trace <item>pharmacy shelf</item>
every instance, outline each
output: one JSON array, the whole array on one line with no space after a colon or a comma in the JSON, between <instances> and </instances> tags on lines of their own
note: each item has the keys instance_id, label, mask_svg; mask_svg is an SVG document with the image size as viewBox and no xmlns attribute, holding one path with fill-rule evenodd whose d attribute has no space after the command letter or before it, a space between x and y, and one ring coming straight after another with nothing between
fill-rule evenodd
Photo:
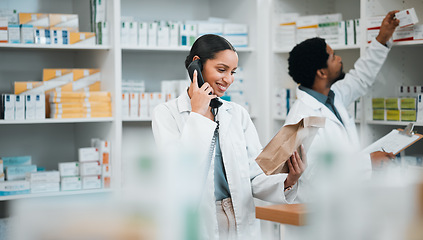
<instances>
[{"instance_id":1,"label":"pharmacy shelf","mask_svg":"<svg viewBox=\"0 0 423 240\"><path fill-rule=\"evenodd\" d=\"M410 41L405 41L397 42L393 42L393 47L398 46L423 46L423 40L414 40ZM369 43L367 43L366 46L367 47L371 44Z\"/></svg>"},{"instance_id":2,"label":"pharmacy shelf","mask_svg":"<svg viewBox=\"0 0 423 240\"><path fill-rule=\"evenodd\" d=\"M152 47L132 46L123 46L121 49L124 51L160 51L179 52L189 52L191 48L191 47L184 46L168 47ZM237 52L251 52L254 50L253 49L249 47L245 47L243 48L236 48Z\"/></svg>"},{"instance_id":3,"label":"pharmacy shelf","mask_svg":"<svg viewBox=\"0 0 423 240\"><path fill-rule=\"evenodd\" d=\"M383 125L400 126L405 126L412 122L391 121L373 120L369 120L368 119L367 124L376 125ZM423 126L423 122L414 122L414 126Z\"/></svg>"},{"instance_id":4,"label":"pharmacy shelf","mask_svg":"<svg viewBox=\"0 0 423 240\"><path fill-rule=\"evenodd\" d=\"M97 122L111 122L114 120L111 116L106 118L80 118L60 119L49 119L29 120L0 120L0 125L4 125L29 124L40 124L67 123L76 123Z\"/></svg>"},{"instance_id":5,"label":"pharmacy shelf","mask_svg":"<svg viewBox=\"0 0 423 240\"><path fill-rule=\"evenodd\" d=\"M153 120L150 118L122 118L122 121L125 122L149 122Z\"/></svg>"},{"instance_id":6,"label":"pharmacy shelf","mask_svg":"<svg viewBox=\"0 0 423 240\"><path fill-rule=\"evenodd\" d=\"M4 43L0 43L0 49L2 48L23 49L59 49L68 50L66 49L73 50L108 50L112 47L105 45L96 45L92 46L76 45L57 45L37 44L20 44Z\"/></svg>"},{"instance_id":7,"label":"pharmacy shelf","mask_svg":"<svg viewBox=\"0 0 423 240\"><path fill-rule=\"evenodd\" d=\"M114 191L111 189L95 189L93 190L89 190L69 191L49 192L47 193L36 193L22 194L16 195L2 196L0 197L0 201L14 200L17 199L24 199L35 198L44 197L65 196L75 195L88 194L108 193L112 193Z\"/></svg>"},{"instance_id":8,"label":"pharmacy shelf","mask_svg":"<svg viewBox=\"0 0 423 240\"><path fill-rule=\"evenodd\" d=\"M346 50L355 49L359 50L360 49L360 45L356 44L354 45L330 45L333 50ZM289 47L291 48L275 49L272 51L277 54L280 53L289 53L292 49L294 47Z\"/></svg>"}]
</instances>

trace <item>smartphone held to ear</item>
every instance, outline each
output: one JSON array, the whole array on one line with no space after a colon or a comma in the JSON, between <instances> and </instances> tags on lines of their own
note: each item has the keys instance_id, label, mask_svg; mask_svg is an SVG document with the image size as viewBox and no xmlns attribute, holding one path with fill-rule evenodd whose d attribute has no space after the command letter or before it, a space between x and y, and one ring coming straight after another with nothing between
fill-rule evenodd
<instances>
[{"instance_id":1,"label":"smartphone held to ear","mask_svg":"<svg viewBox=\"0 0 423 240\"><path fill-rule=\"evenodd\" d=\"M188 67L188 71L191 81L193 81L193 78L194 70L197 70L197 79L198 87L201 88L201 87L204 83L204 80L202 74L202 70L203 68L201 63L198 59L191 62ZM212 108L216 108L220 107L223 103L217 98L215 98L210 101L210 105L208 105Z\"/></svg>"}]
</instances>

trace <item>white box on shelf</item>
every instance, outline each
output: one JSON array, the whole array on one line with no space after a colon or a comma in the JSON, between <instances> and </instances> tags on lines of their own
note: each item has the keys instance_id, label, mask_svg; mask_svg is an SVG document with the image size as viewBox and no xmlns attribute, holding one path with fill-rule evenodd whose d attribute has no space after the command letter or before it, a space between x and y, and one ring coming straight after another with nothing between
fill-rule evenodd
<instances>
[{"instance_id":1,"label":"white box on shelf","mask_svg":"<svg viewBox=\"0 0 423 240\"><path fill-rule=\"evenodd\" d=\"M360 43L361 39L361 32L360 19L354 19L355 23L355 43L358 44Z\"/></svg>"},{"instance_id":2,"label":"white box on shelf","mask_svg":"<svg viewBox=\"0 0 423 240\"><path fill-rule=\"evenodd\" d=\"M180 23L176 22L171 22L170 25L170 46L176 47L174 46L179 46L179 39Z\"/></svg>"},{"instance_id":3,"label":"white box on shelf","mask_svg":"<svg viewBox=\"0 0 423 240\"><path fill-rule=\"evenodd\" d=\"M410 41L414 39L415 32L414 30L414 26L408 26L410 27L398 28L396 29L393 34L393 38L392 36L394 42L405 41Z\"/></svg>"},{"instance_id":4,"label":"white box on shelf","mask_svg":"<svg viewBox=\"0 0 423 240\"><path fill-rule=\"evenodd\" d=\"M111 150L111 148L110 141L103 140L99 139L91 139L91 146L97 148L99 152L100 162L102 164L110 164L111 162L110 156Z\"/></svg>"},{"instance_id":5,"label":"white box on shelf","mask_svg":"<svg viewBox=\"0 0 423 240\"><path fill-rule=\"evenodd\" d=\"M188 24L187 31L188 29L188 46L192 46L195 41L198 37L198 28L197 24Z\"/></svg>"},{"instance_id":6,"label":"white box on shelf","mask_svg":"<svg viewBox=\"0 0 423 240\"><path fill-rule=\"evenodd\" d=\"M355 28L355 20L351 19L353 20L347 20L346 23L347 41L347 45L354 45L356 44L355 39L356 41Z\"/></svg>"},{"instance_id":7,"label":"white box on shelf","mask_svg":"<svg viewBox=\"0 0 423 240\"><path fill-rule=\"evenodd\" d=\"M126 46L129 45L129 22L121 22L121 44L122 46Z\"/></svg>"},{"instance_id":8,"label":"white box on shelf","mask_svg":"<svg viewBox=\"0 0 423 240\"><path fill-rule=\"evenodd\" d=\"M1 119L8 120L14 120L15 118L15 95L11 94L2 94L1 103Z\"/></svg>"},{"instance_id":9,"label":"white box on shelf","mask_svg":"<svg viewBox=\"0 0 423 240\"><path fill-rule=\"evenodd\" d=\"M78 151L78 161L81 162L99 161L99 153L97 148L93 147L87 147L85 148L79 148Z\"/></svg>"},{"instance_id":10,"label":"white box on shelf","mask_svg":"<svg viewBox=\"0 0 423 240\"><path fill-rule=\"evenodd\" d=\"M40 182L60 182L60 175L59 171L43 171L39 172L34 172L26 173L25 180L31 182L31 183Z\"/></svg>"},{"instance_id":11,"label":"white box on shelf","mask_svg":"<svg viewBox=\"0 0 423 240\"><path fill-rule=\"evenodd\" d=\"M129 93L122 93L122 117L129 117Z\"/></svg>"},{"instance_id":12,"label":"white box on shelf","mask_svg":"<svg viewBox=\"0 0 423 240\"><path fill-rule=\"evenodd\" d=\"M6 178L8 181L17 180L25 180L26 174L26 173L35 172L37 171L37 169L36 165L19 165L17 166L10 166L6 167Z\"/></svg>"},{"instance_id":13,"label":"white box on shelf","mask_svg":"<svg viewBox=\"0 0 423 240\"><path fill-rule=\"evenodd\" d=\"M43 94L36 94L35 97L35 119L45 119L45 114L46 116L45 109L45 95Z\"/></svg>"},{"instance_id":14,"label":"white box on shelf","mask_svg":"<svg viewBox=\"0 0 423 240\"><path fill-rule=\"evenodd\" d=\"M414 31L413 40L423 40L423 24L417 24L413 26Z\"/></svg>"},{"instance_id":15,"label":"white box on shelf","mask_svg":"<svg viewBox=\"0 0 423 240\"><path fill-rule=\"evenodd\" d=\"M299 43L305 40L310 38L317 37L318 19L320 18L316 15L310 15L308 16L302 16L298 17L296 24L297 28L297 43Z\"/></svg>"},{"instance_id":16,"label":"white box on shelf","mask_svg":"<svg viewBox=\"0 0 423 240\"><path fill-rule=\"evenodd\" d=\"M27 181L2 181L4 182L0 182L0 196L6 196L10 195L23 194L30 193L30 183Z\"/></svg>"},{"instance_id":17,"label":"white box on shelf","mask_svg":"<svg viewBox=\"0 0 423 240\"><path fill-rule=\"evenodd\" d=\"M223 25L222 23L218 23L201 21L201 22L198 23L198 35L201 36L207 34L213 34L222 36L223 34Z\"/></svg>"},{"instance_id":18,"label":"white box on shelf","mask_svg":"<svg viewBox=\"0 0 423 240\"><path fill-rule=\"evenodd\" d=\"M189 40L188 25L184 23L185 24L180 24L180 45L183 46L189 46Z\"/></svg>"},{"instance_id":19,"label":"white box on shelf","mask_svg":"<svg viewBox=\"0 0 423 240\"><path fill-rule=\"evenodd\" d=\"M148 44L148 23L146 22L139 22L138 25L138 46L146 47Z\"/></svg>"},{"instance_id":20,"label":"white box on shelf","mask_svg":"<svg viewBox=\"0 0 423 240\"><path fill-rule=\"evenodd\" d=\"M400 21L399 23L399 27L402 28L414 25L414 24L418 23L418 18L414 8L409 8L411 9L406 9L399 12L395 13L395 17Z\"/></svg>"},{"instance_id":21,"label":"white box on shelf","mask_svg":"<svg viewBox=\"0 0 423 240\"><path fill-rule=\"evenodd\" d=\"M0 43L7 43L8 41L8 18L6 17L0 17Z\"/></svg>"},{"instance_id":22,"label":"white box on shelf","mask_svg":"<svg viewBox=\"0 0 423 240\"><path fill-rule=\"evenodd\" d=\"M163 21L162 20L159 24L157 32L157 45L160 46L166 46L164 47L170 46L170 28L167 22Z\"/></svg>"},{"instance_id":23,"label":"white box on shelf","mask_svg":"<svg viewBox=\"0 0 423 240\"><path fill-rule=\"evenodd\" d=\"M147 93L140 93L139 104L139 114L140 118L148 118L150 116L149 113L149 100L148 98L149 94Z\"/></svg>"},{"instance_id":24,"label":"white box on shelf","mask_svg":"<svg viewBox=\"0 0 423 240\"><path fill-rule=\"evenodd\" d=\"M139 106L139 93L130 93L129 105L129 117L133 117L134 118L139 116L138 112Z\"/></svg>"},{"instance_id":25,"label":"white box on shelf","mask_svg":"<svg viewBox=\"0 0 423 240\"><path fill-rule=\"evenodd\" d=\"M128 45L131 46L136 46L138 43L138 23L136 22L129 22L128 37Z\"/></svg>"},{"instance_id":26,"label":"white box on shelf","mask_svg":"<svg viewBox=\"0 0 423 240\"><path fill-rule=\"evenodd\" d=\"M102 169L101 170L101 165L99 161L94 161L96 162L84 162L80 163L80 175L83 176L101 175Z\"/></svg>"},{"instance_id":27,"label":"white box on shelf","mask_svg":"<svg viewBox=\"0 0 423 240\"><path fill-rule=\"evenodd\" d=\"M80 171L79 164L81 163L77 162L62 162L58 164L59 166L60 177L73 176L78 176Z\"/></svg>"},{"instance_id":28,"label":"white box on shelf","mask_svg":"<svg viewBox=\"0 0 423 240\"><path fill-rule=\"evenodd\" d=\"M26 44L34 44L34 29L33 25L23 24L21 25L20 26L20 31L21 43Z\"/></svg>"},{"instance_id":29,"label":"white box on shelf","mask_svg":"<svg viewBox=\"0 0 423 240\"><path fill-rule=\"evenodd\" d=\"M27 94L29 95L25 95L25 119L30 120L31 120L35 119L36 113L36 105L35 96L37 95L31 94Z\"/></svg>"},{"instance_id":30,"label":"white box on shelf","mask_svg":"<svg viewBox=\"0 0 423 240\"><path fill-rule=\"evenodd\" d=\"M20 43L20 28L18 24L9 24L8 27L8 42L11 43Z\"/></svg>"},{"instance_id":31,"label":"white box on shelf","mask_svg":"<svg viewBox=\"0 0 423 240\"><path fill-rule=\"evenodd\" d=\"M150 22L148 25L148 45L149 47L153 47L157 46L157 40L158 26L158 22Z\"/></svg>"},{"instance_id":32,"label":"white box on shelf","mask_svg":"<svg viewBox=\"0 0 423 240\"><path fill-rule=\"evenodd\" d=\"M39 193L52 192L56 192L60 191L60 182L33 182L30 184L31 188L31 193Z\"/></svg>"},{"instance_id":33,"label":"white box on shelf","mask_svg":"<svg viewBox=\"0 0 423 240\"><path fill-rule=\"evenodd\" d=\"M81 177L82 179L82 189L96 189L101 188L101 176L99 175L97 176L87 176Z\"/></svg>"},{"instance_id":34,"label":"white box on shelf","mask_svg":"<svg viewBox=\"0 0 423 240\"><path fill-rule=\"evenodd\" d=\"M82 182L80 177L79 176L76 176L72 177L62 177L61 180L61 190L64 191L81 190L82 188Z\"/></svg>"},{"instance_id":35,"label":"white box on shelf","mask_svg":"<svg viewBox=\"0 0 423 240\"><path fill-rule=\"evenodd\" d=\"M296 43L296 21L299 16L299 13L285 13L283 14L279 14L274 17L274 31L273 42L276 49L281 49L294 47Z\"/></svg>"},{"instance_id":36,"label":"white box on shelf","mask_svg":"<svg viewBox=\"0 0 423 240\"><path fill-rule=\"evenodd\" d=\"M417 98L417 119L416 121L420 123L423 123L423 94L419 94Z\"/></svg>"}]
</instances>

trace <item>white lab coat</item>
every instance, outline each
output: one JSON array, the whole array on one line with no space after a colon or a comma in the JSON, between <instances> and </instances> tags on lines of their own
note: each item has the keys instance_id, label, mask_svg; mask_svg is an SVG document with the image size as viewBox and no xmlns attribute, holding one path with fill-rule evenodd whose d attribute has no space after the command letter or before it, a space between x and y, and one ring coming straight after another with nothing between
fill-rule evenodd
<instances>
[{"instance_id":1,"label":"white lab coat","mask_svg":"<svg viewBox=\"0 0 423 240\"><path fill-rule=\"evenodd\" d=\"M258 135L247 111L239 105L231 102L223 101L223 105L219 109L217 119L220 123L219 130L219 139L225 168L236 220L238 239L260 239L260 227L259 222L255 217L255 209L253 197L274 203L292 203L296 193L296 187L284 194L284 184L287 174L281 174L266 176L254 160L262 149ZM152 126L156 142L162 150L171 145L187 146L193 150L197 150L199 167L196 169L208 169L207 178L205 183L201 209L204 223L201 229L201 239L218 239L218 232L214 191L214 160L208 160L211 142L217 124L209 119L199 114L192 112L189 95L185 92L176 99L160 105L154 109ZM201 179L193 179L193 181L201 181Z\"/></svg>"},{"instance_id":2,"label":"white lab coat","mask_svg":"<svg viewBox=\"0 0 423 240\"><path fill-rule=\"evenodd\" d=\"M297 100L293 105L287 117L285 124L291 124L296 123L301 119L305 117L312 116L326 117L325 128L319 129L315 138L307 151L308 167L300 178L297 195L295 202L308 202L312 200L305 191L312 189L311 185L314 180L313 174L316 174L316 158L322 149L327 148L340 151L351 154L357 154L356 158L366 176L370 176L371 172L371 165L370 156L359 153L361 149L354 119L348 115L347 107L354 101L365 94L374 82L389 52L389 48L381 44L377 41L373 40L368 49L365 55L359 58L350 72L346 74L345 78L335 83L331 88L335 94L335 106L343 122L343 124L338 120L334 113L323 104L307 93L297 88ZM392 45L389 41L388 46Z\"/></svg>"}]
</instances>

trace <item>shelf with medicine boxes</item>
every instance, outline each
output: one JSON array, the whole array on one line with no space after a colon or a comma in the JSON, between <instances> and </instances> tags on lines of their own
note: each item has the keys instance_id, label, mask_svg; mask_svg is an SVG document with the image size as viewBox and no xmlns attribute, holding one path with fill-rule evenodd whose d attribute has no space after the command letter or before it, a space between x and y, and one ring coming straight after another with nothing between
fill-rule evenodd
<instances>
[{"instance_id":1,"label":"shelf with medicine boxes","mask_svg":"<svg viewBox=\"0 0 423 240\"><path fill-rule=\"evenodd\" d=\"M360 49L360 45L356 44L352 45L331 45L331 48L336 51L341 50L357 49L358 50ZM277 48L273 50L274 53L285 54L285 53L289 53L292 49L292 47L288 47L290 48Z\"/></svg>"},{"instance_id":2,"label":"shelf with medicine boxes","mask_svg":"<svg viewBox=\"0 0 423 240\"><path fill-rule=\"evenodd\" d=\"M167 101L169 95L174 98L189 85L188 75L184 63L193 42L197 36L207 33L213 33L222 35L231 41L239 54L239 66L244 70L236 70L235 79L242 77L242 81L245 88L242 96L249 96L245 101L250 103L257 102L257 105L251 105L251 111L259 108L261 99L253 91L257 89L254 83L258 79L257 64L256 38L257 28L257 1L252 0L244 1L239 0L223 1L206 1L184 0L176 2L170 0L147 2L131 0L121 0L121 35L120 44L122 51L122 94L128 94L120 99L123 103L122 112L122 160L129 161L136 159L152 150L154 142L151 126L151 111L158 102ZM126 82L143 83L143 89L139 91L129 89ZM177 86L171 83L169 87L164 86L168 82L182 82ZM144 101L142 95L148 96L149 100ZM138 107L133 106L132 102L136 102ZM234 93L231 100L236 100ZM130 111L131 107L135 107L134 111ZM132 93L138 94L132 98Z\"/></svg>"},{"instance_id":3,"label":"shelf with medicine boxes","mask_svg":"<svg viewBox=\"0 0 423 240\"><path fill-rule=\"evenodd\" d=\"M87 194L99 194L110 193L114 192L110 189L95 189L93 190L81 190L77 191L57 192L36 193L21 194L17 195L2 196L0 197L0 201L15 200L20 199L37 198L50 197L63 196L67 196Z\"/></svg>"},{"instance_id":4,"label":"shelf with medicine boxes","mask_svg":"<svg viewBox=\"0 0 423 240\"><path fill-rule=\"evenodd\" d=\"M6 112L2 110L2 116L7 120L0 120L0 129L2 133L0 157L3 161L2 171L5 181L1 183L0 200L4 201L25 198L76 195L110 192L120 187L120 169L121 121L116 116L119 111L117 94L120 84L121 51L114 40L115 27L114 20L119 18L114 1L58 1L44 0L36 1L24 0L16 1L8 0L0 2L0 23L6 15L8 43L0 43L0 52L3 60L0 70L0 93L19 102L12 108L8 105L8 118L4 116ZM39 174L52 174L59 173L60 181L38 185L21 185L16 189L21 191L7 191L16 181L31 182L20 175L16 178L17 173L28 172ZM82 150L88 151L102 159L106 159L105 154L98 154L104 143L108 146L107 161L94 160L87 165L80 160L89 153L80 154ZM68 179L62 181L66 174L60 169L61 163L73 163L73 170L81 170L81 174L75 174L79 179ZM28 97L35 99L43 98L47 101L39 100L47 114L34 114L32 105L28 104ZM14 159L21 157L30 157L28 168L25 163L13 168L6 159ZM12 9L16 10L16 21L28 21L16 24L10 17ZM96 13L90 13L90 4L105 4L98 7ZM63 189L64 182L68 182L71 189ZM92 15L98 17L92 21L99 24L91 24ZM55 26L57 18L63 22ZM19 39L26 43L13 43ZM14 120L10 119L12 109ZM95 175L91 180L87 175ZM86 173L91 169L97 172Z\"/></svg>"},{"instance_id":5,"label":"shelf with medicine boxes","mask_svg":"<svg viewBox=\"0 0 423 240\"><path fill-rule=\"evenodd\" d=\"M375 125L387 125L396 126L400 126L404 127L408 125L411 122L400 121L392 121L370 120L365 122L368 124ZM423 126L423 122L412 122L414 125L415 126Z\"/></svg>"}]
</instances>

